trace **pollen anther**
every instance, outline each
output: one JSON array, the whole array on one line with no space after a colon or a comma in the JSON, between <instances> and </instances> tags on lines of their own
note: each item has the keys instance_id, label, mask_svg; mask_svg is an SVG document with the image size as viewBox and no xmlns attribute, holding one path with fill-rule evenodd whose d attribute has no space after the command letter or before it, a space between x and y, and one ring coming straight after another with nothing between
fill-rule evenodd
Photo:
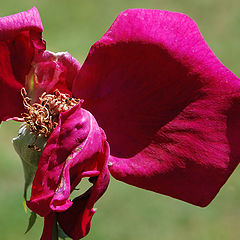
<instances>
[{"instance_id":1,"label":"pollen anther","mask_svg":"<svg viewBox=\"0 0 240 240\"><path fill-rule=\"evenodd\" d=\"M68 110L83 100L75 98L70 97L68 94L60 93L60 91L56 90L51 94L47 94L45 91L39 98L39 102L31 104L31 98L28 97L25 88L21 88L21 94L23 98L23 104L27 112L22 114L23 120L29 125L30 131L36 134L36 138L39 134L43 135L48 138L54 129L58 124L58 120L60 113ZM34 142L29 148L38 151L38 150Z\"/></svg>"}]
</instances>

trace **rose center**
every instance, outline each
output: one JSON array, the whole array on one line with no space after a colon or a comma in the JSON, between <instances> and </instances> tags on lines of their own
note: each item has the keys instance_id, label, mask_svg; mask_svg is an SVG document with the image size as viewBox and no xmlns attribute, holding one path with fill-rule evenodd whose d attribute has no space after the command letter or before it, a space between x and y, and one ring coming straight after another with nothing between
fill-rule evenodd
<instances>
[{"instance_id":1,"label":"rose center","mask_svg":"<svg viewBox=\"0 0 240 240\"><path fill-rule=\"evenodd\" d=\"M23 103L25 108L27 112L22 114L23 120L29 125L30 131L36 134L36 138L40 134L46 137L50 136L54 129L58 125L59 117L60 113L68 110L83 100L81 100L76 98L70 97L70 95L62 93L56 89L52 94L47 94L45 91L39 98L39 103L31 103L31 98L28 97L25 88L21 88L21 94L23 98ZM33 145L28 146L34 150L38 150L34 142Z\"/></svg>"}]
</instances>

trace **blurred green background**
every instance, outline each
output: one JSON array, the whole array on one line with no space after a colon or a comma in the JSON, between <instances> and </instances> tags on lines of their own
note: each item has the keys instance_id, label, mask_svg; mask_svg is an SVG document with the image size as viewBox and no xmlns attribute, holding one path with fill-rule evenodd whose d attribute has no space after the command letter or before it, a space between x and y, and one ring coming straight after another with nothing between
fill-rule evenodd
<instances>
[{"instance_id":1,"label":"blurred green background","mask_svg":"<svg viewBox=\"0 0 240 240\"><path fill-rule=\"evenodd\" d=\"M82 63L86 56L91 45L101 37L121 11L128 8L146 8L163 9L172 11L183 12L193 18L197 23L203 35L210 46L223 63L240 77L239 59L240 53L240 0L120 0L42 0L38 1L28 0L0 0L0 17L29 9L35 4L40 13L44 27L43 37L47 42L47 49L53 51L68 51ZM112 179L108 190L96 205L98 209L93 219L90 234L84 239L89 240L144 240L236 240L240 239L240 178L238 168L209 207L203 209L160 195L123 184ZM24 235L28 220L22 205L23 181L23 173L21 163L12 147L11 140L17 133L18 124L13 122L3 123L0 130L0 239L7 240L18 240L25 239L32 240L39 239L42 229L42 221L39 217L36 225L28 234Z\"/></svg>"}]
</instances>

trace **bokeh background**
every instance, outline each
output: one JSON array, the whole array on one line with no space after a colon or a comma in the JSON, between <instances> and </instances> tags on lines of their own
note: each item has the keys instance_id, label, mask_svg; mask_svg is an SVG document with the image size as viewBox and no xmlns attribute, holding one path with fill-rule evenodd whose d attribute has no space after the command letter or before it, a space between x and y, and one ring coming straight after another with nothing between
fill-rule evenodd
<instances>
[{"instance_id":1,"label":"bokeh background","mask_svg":"<svg viewBox=\"0 0 240 240\"><path fill-rule=\"evenodd\" d=\"M35 5L40 13L44 27L43 37L47 42L47 49L53 51L68 51L82 63L86 57L90 46L102 36L119 13L128 8L142 8L163 9L173 11L182 12L193 18L197 23L203 35L210 46L223 63L240 77L240 26L240 0L234 0L116 0L41 0L37 1L29 0L0 0L0 17L29 9ZM240 240L240 180L239 167L237 169L212 203L206 208L202 209L165 196L132 187L112 179L108 190L96 205L98 209L93 219L91 231L85 240L177 240ZM18 124L13 122L3 123L0 129L0 240L20 240L24 239L31 240L39 239L42 231L42 219L38 218L36 225L28 234L24 235L28 220L22 206L23 180L23 173L21 163L12 146L11 139L17 134Z\"/></svg>"}]
</instances>

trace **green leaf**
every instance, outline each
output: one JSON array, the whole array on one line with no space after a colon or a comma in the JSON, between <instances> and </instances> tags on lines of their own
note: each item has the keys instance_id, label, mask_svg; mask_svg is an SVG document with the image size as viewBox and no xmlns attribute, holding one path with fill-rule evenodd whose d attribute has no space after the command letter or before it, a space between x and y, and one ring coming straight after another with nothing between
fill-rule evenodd
<instances>
[{"instance_id":1,"label":"green leaf","mask_svg":"<svg viewBox=\"0 0 240 240\"><path fill-rule=\"evenodd\" d=\"M34 225L36 221L37 215L35 212L31 212L31 214L29 218L29 222L26 232L25 230L25 234L30 231L33 226Z\"/></svg>"}]
</instances>

